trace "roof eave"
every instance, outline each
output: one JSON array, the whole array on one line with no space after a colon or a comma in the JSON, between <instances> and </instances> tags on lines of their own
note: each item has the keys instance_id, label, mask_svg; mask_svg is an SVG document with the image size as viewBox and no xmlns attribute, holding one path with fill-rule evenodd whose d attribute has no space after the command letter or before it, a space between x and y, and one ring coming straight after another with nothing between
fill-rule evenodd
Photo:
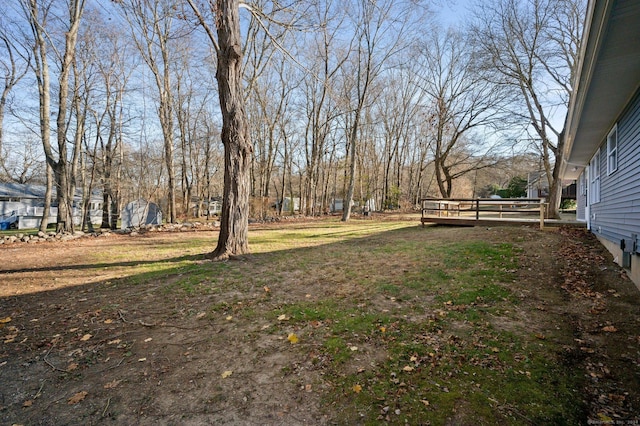
<instances>
[{"instance_id":1,"label":"roof eave","mask_svg":"<svg viewBox=\"0 0 640 426\"><path fill-rule=\"evenodd\" d=\"M561 174L566 179L576 179L590 160L638 88L640 71L640 36L637 30L640 26L640 5L634 0L590 0L588 7L578 69L569 108Z\"/></svg>"}]
</instances>

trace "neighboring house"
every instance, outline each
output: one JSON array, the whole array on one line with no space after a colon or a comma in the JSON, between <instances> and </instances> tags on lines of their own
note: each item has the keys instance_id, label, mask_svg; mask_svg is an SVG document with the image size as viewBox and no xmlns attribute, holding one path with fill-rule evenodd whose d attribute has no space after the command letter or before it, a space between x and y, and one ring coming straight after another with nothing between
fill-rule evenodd
<instances>
[{"instance_id":1,"label":"neighboring house","mask_svg":"<svg viewBox=\"0 0 640 426\"><path fill-rule=\"evenodd\" d=\"M39 227L42 219L46 187L42 185L36 185L12 183L0 183L0 223L8 227L20 229L35 228ZM91 220L94 225L100 225L102 218L102 196L99 191L95 191L91 194L89 210ZM79 226L82 222L82 191L77 188L73 202L73 218L74 224ZM49 216L48 223L55 223L57 219L56 191L54 186L52 194L52 204Z\"/></svg>"},{"instance_id":2,"label":"neighboring house","mask_svg":"<svg viewBox=\"0 0 640 426\"><path fill-rule=\"evenodd\" d=\"M138 199L127 204L121 213L121 229L139 227L143 225L158 225L162 224L162 214L158 205L143 199Z\"/></svg>"},{"instance_id":3,"label":"neighboring house","mask_svg":"<svg viewBox=\"0 0 640 426\"><path fill-rule=\"evenodd\" d=\"M207 211L211 217L211 215L221 215L222 207L222 197L212 197L209 202L209 206L207 210L207 200L201 200L197 197L192 197L191 202L191 207L193 212L193 216L198 217L207 216Z\"/></svg>"},{"instance_id":4,"label":"neighboring house","mask_svg":"<svg viewBox=\"0 0 640 426\"><path fill-rule=\"evenodd\" d=\"M343 199L337 199L337 198L331 200L330 211L333 212L338 212L343 211L344 206L344 202Z\"/></svg>"},{"instance_id":5,"label":"neighboring house","mask_svg":"<svg viewBox=\"0 0 640 426\"><path fill-rule=\"evenodd\" d=\"M282 201L282 213L292 212L296 213L300 211L300 197L285 197ZM280 206L278 201L275 205L276 209Z\"/></svg>"},{"instance_id":6,"label":"neighboring house","mask_svg":"<svg viewBox=\"0 0 640 426\"><path fill-rule=\"evenodd\" d=\"M627 268L633 281L640 287L640 0L590 0L579 64L574 85L574 92L570 104L564 151L565 157L561 170L564 179L578 179L578 218L587 222L588 227L613 255L617 263Z\"/></svg>"},{"instance_id":7,"label":"neighboring house","mask_svg":"<svg viewBox=\"0 0 640 426\"><path fill-rule=\"evenodd\" d=\"M527 198L531 199L542 198L548 198L549 194L549 185L548 180L546 177L546 173L542 172L532 172L527 174Z\"/></svg>"},{"instance_id":8,"label":"neighboring house","mask_svg":"<svg viewBox=\"0 0 640 426\"><path fill-rule=\"evenodd\" d=\"M529 172L527 178L527 198L531 199L542 198L549 198L549 182L545 172ZM565 200L569 199L574 200L576 199L576 183L571 180L563 180L562 185L562 189L561 200Z\"/></svg>"}]
</instances>

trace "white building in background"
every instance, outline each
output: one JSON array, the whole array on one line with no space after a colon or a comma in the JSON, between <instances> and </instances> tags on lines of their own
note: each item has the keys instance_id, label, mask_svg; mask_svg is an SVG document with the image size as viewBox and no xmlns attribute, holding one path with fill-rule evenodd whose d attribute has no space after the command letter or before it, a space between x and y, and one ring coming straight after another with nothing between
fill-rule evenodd
<instances>
[{"instance_id":1,"label":"white building in background","mask_svg":"<svg viewBox=\"0 0 640 426\"><path fill-rule=\"evenodd\" d=\"M14 228L21 229L39 228L43 214L46 187L42 185L36 185L12 183L0 183L0 229ZM100 191L93 191L90 197L89 212L92 224L100 226L102 219L102 195ZM76 189L73 201L73 210L72 214L74 225L80 226L82 222L82 201L83 195L81 189ZM56 190L54 186L52 194L52 205L47 223L55 223L57 218Z\"/></svg>"}]
</instances>

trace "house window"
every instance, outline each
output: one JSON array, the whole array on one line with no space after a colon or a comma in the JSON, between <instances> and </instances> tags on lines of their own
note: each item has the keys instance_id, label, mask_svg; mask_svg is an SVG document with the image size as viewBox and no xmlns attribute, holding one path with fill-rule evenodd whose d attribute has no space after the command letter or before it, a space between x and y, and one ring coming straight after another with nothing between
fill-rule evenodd
<instances>
[{"instance_id":1,"label":"house window","mask_svg":"<svg viewBox=\"0 0 640 426\"><path fill-rule=\"evenodd\" d=\"M591 161L589 169L590 175L590 204L594 204L600 202L600 150L599 148Z\"/></svg>"},{"instance_id":2,"label":"house window","mask_svg":"<svg viewBox=\"0 0 640 426\"><path fill-rule=\"evenodd\" d=\"M615 125L608 135L607 138L607 174L609 175L617 170L618 161L617 146L617 125Z\"/></svg>"}]
</instances>

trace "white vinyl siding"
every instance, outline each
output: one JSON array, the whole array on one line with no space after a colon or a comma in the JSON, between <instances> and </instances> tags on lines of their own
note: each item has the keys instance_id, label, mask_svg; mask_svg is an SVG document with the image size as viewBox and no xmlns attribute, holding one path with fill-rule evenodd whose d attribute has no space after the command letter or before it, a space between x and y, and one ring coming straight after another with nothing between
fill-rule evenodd
<instances>
[{"instance_id":1,"label":"white vinyl siding","mask_svg":"<svg viewBox=\"0 0 640 426\"><path fill-rule=\"evenodd\" d=\"M618 138L617 123L610 132L607 137L607 175L610 175L617 170L618 166Z\"/></svg>"},{"instance_id":2,"label":"white vinyl siding","mask_svg":"<svg viewBox=\"0 0 640 426\"><path fill-rule=\"evenodd\" d=\"M590 178L589 205L601 202L600 201L600 150L599 148L591 161L589 168Z\"/></svg>"}]
</instances>

